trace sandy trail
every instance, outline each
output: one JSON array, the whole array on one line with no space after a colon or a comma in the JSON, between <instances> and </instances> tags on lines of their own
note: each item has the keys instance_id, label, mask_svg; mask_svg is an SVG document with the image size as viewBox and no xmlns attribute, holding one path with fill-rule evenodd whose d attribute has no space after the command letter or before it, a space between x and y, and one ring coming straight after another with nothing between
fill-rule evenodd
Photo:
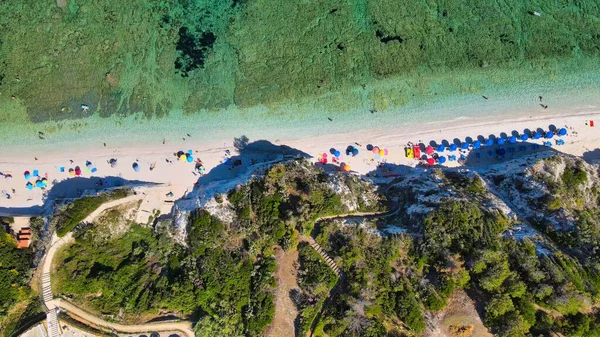
<instances>
[{"instance_id":1,"label":"sandy trail","mask_svg":"<svg viewBox=\"0 0 600 337\"><path fill-rule=\"evenodd\" d=\"M266 334L267 337L292 336L296 335L295 321L298 314L297 309L290 296L291 289L299 289L297 281L297 271L295 265L298 258L298 252L296 249L286 252L277 246L275 253L277 260L277 266L275 276L278 285L275 294L275 314L271 325Z\"/></svg>"},{"instance_id":2,"label":"sandy trail","mask_svg":"<svg viewBox=\"0 0 600 337\"><path fill-rule=\"evenodd\" d=\"M50 309L59 308L66 311L80 319L84 323L106 328L120 332L133 333L143 333L179 330L189 337L195 337L190 322L175 322L153 323L138 325L124 325L105 321L85 311L66 301L59 299L50 299L45 296L44 301L47 308ZM158 186L151 188L140 188L136 189L137 194L120 199L111 201L103 204L84 219L83 222L91 222L106 210L115 207L135 201L142 200L148 196L158 193L160 196L165 190L165 186ZM61 238L54 234L52 240L51 246L48 250L42 265L42 275L49 275L52 270L53 260L56 253L63 246L70 243L74 240L71 232ZM44 290L51 290L50 278L47 278L48 282L43 283Z\"/></svg>"}]
</instances>

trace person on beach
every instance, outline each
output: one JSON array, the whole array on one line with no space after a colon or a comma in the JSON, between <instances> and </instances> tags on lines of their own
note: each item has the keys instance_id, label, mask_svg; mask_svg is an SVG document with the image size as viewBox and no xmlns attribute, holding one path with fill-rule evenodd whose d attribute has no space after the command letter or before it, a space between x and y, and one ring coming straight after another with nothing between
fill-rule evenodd
<instances>
[{"instance_id":1,"label":"person on beach","mask_svg":"<svg viewBox=\"0 0 600 337\"><path fill-rule=\"evenodd\" d=\"M163 145L166 144L166 140L164 137L162 143Z\"/></svg>"},{"instance_id":2,"label":"person on beach","mask_svg":"<svg viewBox=\"0 0 600 337\"><path fill-rule=\"evenodd\" d=\"M81 105L82 112L87 113L89 112L89 106L84 104Z\"/></svg>"},{"instance_id":3,"label":"person on beach","mask_svg":"<svg viewBox=\"0 0 600 337\"><path fill-rule=\"evenodd\" d=\"M333 119L329 117L328 116L328 120L331 122L333 122Z\"/></svg>"}]
</instances>

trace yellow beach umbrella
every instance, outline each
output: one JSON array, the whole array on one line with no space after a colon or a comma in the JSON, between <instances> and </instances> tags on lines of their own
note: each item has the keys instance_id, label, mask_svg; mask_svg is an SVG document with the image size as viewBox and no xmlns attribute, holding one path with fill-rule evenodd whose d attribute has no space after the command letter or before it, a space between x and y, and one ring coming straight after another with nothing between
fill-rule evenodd
<instances>
[{"instance_id":1,"label":"yellow beach umbrella","mask_svg":"<svg viewBox=\"0 0 600 337\"><path fill-rule=\"evenodd\" d=\"M181 155L179 158L180 161L185 162L187 158L186 155Z\"/></svg>"},{"instance_id":2,"label":"yellow beach umbrella","mask_svg":"<svg viewBox=\"0 0 600 337\"><path fill-rule=\"evenodd\" d=\"M379 154L380 156L384 156L385 152L384 149L379 149Z\"/></svg>"}]
</instances>

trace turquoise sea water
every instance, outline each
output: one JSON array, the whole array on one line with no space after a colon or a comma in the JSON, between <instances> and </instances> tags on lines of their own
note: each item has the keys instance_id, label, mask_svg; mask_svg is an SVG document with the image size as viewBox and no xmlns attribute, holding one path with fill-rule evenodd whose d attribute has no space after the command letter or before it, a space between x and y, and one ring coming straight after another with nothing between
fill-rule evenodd
<instances>
[{"instance_id":1,"label":"turquoise sea water","mask_svg":"<svg viewBox=\"0 0 600 337\"><path fill-rule=\"evenodd\" d=\"M549 106L550 111L564 111L565 116L573 108L589 108L600 107L600 71L587 70L581 73L563 74L557 79L547 78L524 82L515 77L515 85L494 85L492 76L484 79L472 78L473 93L448 95L426 94L406 104L390 106L375 113L369 112L377 102L361 87L346 93L333 93L304 104L283 104L277 107L260 106L242 109L233 106L215 112L203 111L193 114L186 114L181 111L171 111L168 116L149 118L141 113L134 115L101 117L96 114L74 121L47 122L35 124L26 123L18 127L9 123L0 125L0 139L3 145L1 153L20 152L77 148L82 147L100 147L103 142L123 147L159 145L165 137L169 143L179 143L190 133L194 141L221 142L230 144L234 137L245 135L252 140L267 139L272 141L303 138L318 135L354 132L365 130L377 130L381 132L404 125L410 133L416 125L423 129L428 127L443 128L445 122L459 121L466 124L486 122L495 118L520 118L548 112L540 106L539 96L543 95L543 103ZM378 87L370 88L370 93L385 92L392 101L401 92L396 89L403 83L381 81ZM337 104L343 97L352 103L346 110L333 111L322 107L331 104ZM38 131L45 132L45 140L38 139Z\"/></svg>"},{"instance_id":2,"label":"turquoise sea water","mask_svg":"<svg viewBox=\"0 0 600 337\"><path fill-rule=\"evenodd\" d=\"M145 145L160 144L164 138L173 143L191 133L196 141L228 141L243 134L252 139L289 139L321 134L416 125L460 119L467 123L526 112L544 112L537 97L542 95L550 110L600 105L600 6L596 0L566 1L519 0L502 3L486 1L434 0L425 2L410 0L314 0L294 1L266 0L211 1L89 0L34 1L6 0L0 6L0 152L54 149L94 144ZM80 104L88 104L92 113L82 113ZM532 16L531 10L543 12L542 17ZM45 140L38 139L38 131L45 134Z\"/></svg>"}]
</instances>

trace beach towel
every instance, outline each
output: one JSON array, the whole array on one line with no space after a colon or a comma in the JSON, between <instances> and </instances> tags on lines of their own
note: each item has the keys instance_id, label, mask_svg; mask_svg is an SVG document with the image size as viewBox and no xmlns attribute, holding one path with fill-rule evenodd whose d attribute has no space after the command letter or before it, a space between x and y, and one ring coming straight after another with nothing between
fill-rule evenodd
<instances>
[{"instance_id":1,"label":"beach towel","mask_svg":"<svg viewBox=\"0 0 600 337\"><path fill-rule=\"evenodd\" d=\"M37 170L33 170L33 176L35 177L39 176L39 171Z\"/></svg>"}]
</instances>

